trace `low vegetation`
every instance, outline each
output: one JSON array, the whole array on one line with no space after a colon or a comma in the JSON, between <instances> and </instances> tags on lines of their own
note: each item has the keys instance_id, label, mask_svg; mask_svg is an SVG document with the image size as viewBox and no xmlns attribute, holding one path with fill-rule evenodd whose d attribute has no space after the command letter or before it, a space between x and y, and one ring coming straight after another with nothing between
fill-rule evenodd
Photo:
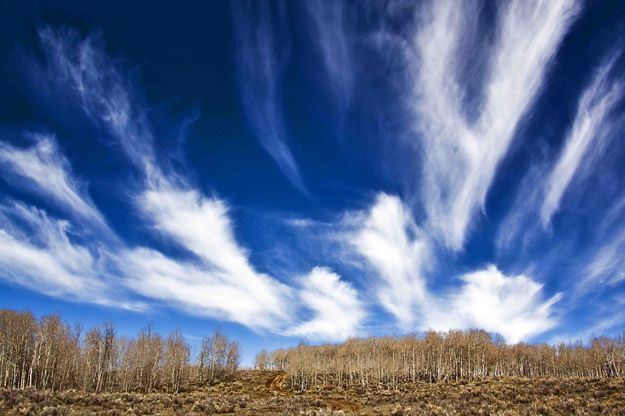
<instances>
[{"instance_id":1,"label":"low vegetation","mask_svg":"<svg viewBox=\"0 0 625 416\"><path fill-rule=\"evenodd\" d=\"M137 415L246 415L250 416L271 415L304 415L309 416L372 415L499 415L503 416L534 415L625 415L625 381L621 378L590 379L586 380L549 378L505 378L499 379L444 381L436 383L402 383L395 389L389 389L381 385L355 386L344 388L318 385L303 392L291 390L272 381L283 373L279 372L252 370L239 370L233 379L211 385L197 385L188 391L182 390L178 393L161 391L149 393L137 392L89 392L74 390L61 391L26 389L0 390L0 415L18 415L106 415L110 416Z\"/></svg>"}]
</instances>

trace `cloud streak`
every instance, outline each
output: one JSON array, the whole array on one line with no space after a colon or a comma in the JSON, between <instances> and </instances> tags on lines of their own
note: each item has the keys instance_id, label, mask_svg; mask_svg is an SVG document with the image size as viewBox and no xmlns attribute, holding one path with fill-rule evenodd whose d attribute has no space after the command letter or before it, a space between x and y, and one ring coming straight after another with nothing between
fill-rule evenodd
<instances>
[{"instance_id":1,"label":"cloud streak","mask_svg":"<svg viewBox=\"0 0 625 416\"><path fill-rule=\"evenodd\" d=\"M327 76L330 87L340 109L345 110L349 104L352 92L354 75L352 70L351 51L345 25L345 5L342 0L329 2L321 0L312 0L303 3L308 14L313 28L311 38L318 47Z\"/></svg>"},{"instance_id":2,"label":"cloud streak","mask_svg":"<svg viewBox=\"0 0 625 416\"><path fill-rule=\"evenodd\" d=\"M152 131L145 111L118 64L104 53L101 44L91 37L81 38L74 32L45 29L40 36L48 59L37 73L46 75L57 84L60 94L77 98L85 114L119 144L143 179L133 203L137 211L152 231L186 251L186 255L174 257L149 247L132 247L122 243L115 247L108 247L108 256L122 277L120 284L142 298L170 305L195 315L236 322L256 330L326 339L340 339L341 335L329 323L327 312L318 309L319 304L311 303L310 293L315 292L317 301L334 311L339 309L355 312L346 317L341 326L343 337L354 334L364 316L355 290L329 271L315 272L302 284L285 283L256 269L250 262L247 251L237 242L227 203L215 196L207 197L183 175L169 169L157 159L154 144L157 139ZM302 308L295 302L300 297L307 308L314 311L315 317L308 323L301 323Z\"/></svg>"},{"instance_id":3,"label":"cloud streak","mask_svg":"<svg viewBox=\"0 0 625 416\"><path fill-rule=\"evenodd\" d=\"M563 313L584 309L585 294L604 300L617 297L606 292L623 286L622 174L615 170L622 152L613 145L624 86L616 74L622 64L614 53L592 74L573 111L555 110L546 130L559 129L536 141L520 136L533 111L562 96L556 81L546 89L546 79L565 75L549 71L553 60L569 63L569 43L579 41L575 32L559 55L560 46L583 6L576 0L512 0L486 7L480 1L457 4L450 0L367 5L312 0L300 6L279 2L238 2L232 9L235 54L232 62L243 112L251 132L264 150L251 155L278 167L273 186L288 183L307 197L315 179L328 192L309 204L294 204L298 212L268 212L256 205L242 209L218 192L244 192L255 185L253 178L240 191L229 188L240 181L215 181L225 189L206 189L185 161L173 160L160 149L170 140L161 130L158 115L130 79L128 63L107 53L102 37L65 29L45 28L39 32L40 54L21 62L31 64L33 95L65 133L60 141L51 133L28 133L0 140L0 171L3 175L0 209L0 278L51 296L123 308L170 307L198 317L229 321L257 331L316 340L337 341L382 330L414 331L480 328L502 334L508 342L530 341L569 320ZM319 64L302 72L328 85L341 117L341 129L349 137L339 152L324 160L326 141L320 141L311 154L301 154L289 137L288 114L281 90L303 64ZM108 142L107 151L121 154L130 176L112 175L120 192L109 202L71 169L72 140L89 140L84 131ZM287 96L305 105L307 90L297 77L297 91ZM605 187L589 196L586 206L573 205L597 183ZM524 145L518 160L506 158L516 139ZM73 138L74 127L67 115L87 127ZM332 134L332 126L312 126L310 131ZM219 101L229 90L219 88L209 99ZM366 120L369 111L381 111L382 119ZM500 188L521 182L515 194ZM366 206L353 199L374 194ZM314 175L329 166L332 177ZM301 41L313 51L292 49ZM503 210L509 198L515 198L508 213ZM220 163L203 169L212 172L225 165ZM290 28L291 19L303 19L297 27ZM384 137L385 128L400 130ZM64 103L62 112L51 106ZM497 231L495 246L488 244Z\"/></svg>"},{"instance_id":4,"label":"cloud streak","mask_svg":"<svg viewBox=\"0 0 625 416\"><path fill-rule=\"evenodd\" d=\"M431 242L415 225L410 216L409 211L399 198L380 193L367 213L351 213L343 225L350 230L344 235L345 242L367 261L375 278L373 287L369 287L386 310L394 316L399 327L404 331L433 329L440 330L480 328L501 334L509 344L527 340L555 326L557 321L553 314L553 307L563 295L557 294L546 300L542 300L542 285L525 275L507 276L494 265L459 276L456 280L456 285L441 291L433 290L428 279L428 274L436 260Z\"/></svg>"},{"instance_id":5,"label":"cloud streak","mask_svg":"<svg viewBox=\"0 0 625 416\"><path fill-rule=\"evenodd\" d=\"M515 343L528 340L554 327L559 321L553 316L553 306L562 298L562 294L557 294L546 300L541 299L542 285L525 275L506 276L492 264L483 269L460 276L463 285L449 295L439 311L429 321L434 329L469 328L481 328L487 331L501 334L508 343Z\"/></svg>"},{"instance_id":6,"label":"cloud streak","mask_svg":"<svg viewBox=\"0 0 625 416\"><path fill-rule=\"evenodd\" d=\"M415 130L421 138L423 145L422 184L427 221L433 233L450 248L457 250L462 248L469 225L479 208L483 208L485 198L500 162L512 142L517 126L540 91L549 64L578 9L573 1L511 1L499 9L494 43L489 47L488 67L482 87L478 116L473 120L467 116L463 106L466 90L459 81L460 75L453 69L463 67L459 64L469 58L470 49L462 48L461 40L471 36L471 32L466 33L464 19L479 12L466 2L461 6L449 1L436 1L428 4L420 17L421 25L414 35L413 48L407 56L412 76L413 85L410 106L415 117Z\"/></svg>"},{"instance_id":7,"label":"cloud streak","mask_svg":"<svg viewBox=\"0 0 625 416\"><path fill-rule=\"evenodd\" d=\"M375 292L381 305L395 317L403 329L412 328L426 300L426 284L423 271L431 260L428 243L424 239L422 233L414 223L409 212L398 198L385 194L379 194L369 212L348 216L347 227L353 229L347 233L347 241L378 273L379 279L376 283Z\"/></svg>"},{"instance_id":8,"label":"cloud streak","mask_svg":"<svg viewBox=\"0 0 625 416\"><path fill-rule=\"evenodd\" d=\"M236 56L239 85L243 106L252 129L256 137L294 187L304 194L308 193L297 164L287 142L287 136L280 93L280 78L290 53L290 42L286 27L285 4L280 2L274 11L268 2L239 2L233 10L238 50Z\"/></svg>"},{"instance_id":9,"label":"cloud streak","mask_svg":"<svg viewBox=\"0 0 625 416\"><path fill-rule=\"evenodd\" d=\"M545 197L540 211L541 221L545 227L549 225L552 217L559 207L564 194L584 159L591 156L601 146L597 146L604 136L611 132L611 124L610 116L615 106L623 95L623 82L612 82L609 77L615 60L613 57L609 62L602 65L597 71L591 84L584 92L579 101L576 115L572 126L567 136L564 148L547 181Z\"/></svg>"},{"instance_id":10,"label":"cloud streak","mask_svg":"<svg viewBox=\"0 0 625 416\"><path fill-rule=\"evenodd\" d=\"M107 253L72 242L70 238L70 224L66 221L52 219L42 210L19 203L0 205L0 275L12 282L39 292L76 301L86 301L97 304L139 310L145 308L140 302L130 301L114 289L113 278L109 271Z\"/></svg>"},{"instance_id":11,"label":"cloud streak","mask_svg":"<svg viewBox=\"0 0 625 416\"><path fill-rule=\"evenodd\" d=\"M76 214L83 220L94 221L102 228L108 230L106 222L86 193L83 185L74 180L68 161L60 152L56 141L53 137L39 134L35 134L30 136L34 144L27 148L18 148L4 142L0 142L0 167L12 176L6 176L10 181L20 185L24 184L42 195L53 199L71 213Z\"/></svg>"},{"instance_id":12,"label":"cloud streak","mask_svg":"<svg viewBox=\"0 0 625 416\"><path fill-rule=\"evenodd\" d=\"M331 341L339 341L351 337L357 336L366 314L364 305L360 300L357 292L349 283L342 281L338 275L326 268L316 267L307 275L300 279L301 285L298 296L304 307L312 311L312 318L289 329L286 334L297 336L303 336L315 339L327 339Z\"/></svg>"},{"instance_id":13,"label":"cloud streak","mask_svg":"<svg viewBox=\"0 0 625 416\"><path fill-rule=\"evenodd\" d=\"M517 248L526 247L532 242L536 242L543 232L550 229L554 215L558 213L569 188L572 195L589 191L587 180L594 174L608 142L613 138L620 116L616 114L616 107L623 97L624 87L622 81L614 79L613 73L616 57L612 56L600 65L578 99L576 112L572 124L565 134L563 146L552 165L547 162L534 163L526 173L511 209L499 226L497 245L500 250L509 249L514 242ZM580 186L575 189L571 189L571 184L577 180Z\"/></svg>"}]
</instances>

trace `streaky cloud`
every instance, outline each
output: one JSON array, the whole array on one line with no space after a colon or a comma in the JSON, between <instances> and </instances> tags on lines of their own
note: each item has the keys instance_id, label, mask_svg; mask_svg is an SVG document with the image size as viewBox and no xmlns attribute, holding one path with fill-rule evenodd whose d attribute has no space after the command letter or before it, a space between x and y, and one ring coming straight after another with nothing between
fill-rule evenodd
<instances>
[{"instance_id":1,"label":"streaky cloud","mask_svg":"<svg viewBox=\"0 0 625 416\"><path fill-rule=\"evenodd\" d=\"M348 36L345 25L346 5L342 0L328 2L321 0L312 0L303 3L311 21L313 29L311 34L311 38L318 48L326 71L329 84L339 109L344 110L348 107L352 92L354 75Z\"/></svg>"},{"instance_id":2,"label":"streaky cloud","mask_svg":"<svg viewBox=\"0 0 625 416\"><path fill-rule=\"evenodd\" d=\"M219 302L226 312L235 318L246 309L251 309L245 320L237 320L251 327L261 327L279 330L282 322L287 322L291 319L288 310L290 303L291 289L272 278L256 271L249 262L246 252L235 240L227 208L224 202L216 198L206 199L195 190L174 187L163 179L160 187L147 189L140 198L139 208L147 216L156 229L193 253L202 260L203 266L200 274L182 263L180 269L188 269L191 275L199 276L197 280L178 279L181 288L201 293L205 303ZM223 302L224 299L245 299L244 306L230 302ZM230 291L229 296L223 298L224 294L220 288ZM203 283L194 288L186 283ZM159 279L166 280L164 274L159 274ZM168 296L175 295L175 291L168 291Z\"/></svg>"},{"instance_id":3,"label":"streaky cloud","mask_svg":"<svg viewBox=\"0 0 625 416\"><path fill-rule=\"evenodd\" d=\"M180 304L182 300L178 295L196 290L200 297L192 297L192 303L197 299L204 299L205 307L196 309L200 314L216 310L218 304L225 309L215 313L217 317L242 317L237 312L240 306L232 302L213 301L211 292L220 293L224 284L241 297L255 302L256 306L248 305L261 319L263 306L265 314L273 315L282 310L283 319L287 316L285 310L288 301L284 297L286 291L275 281L254 271L241 248L235 243L224 203L214 198L205 198L199 191L188 186L180 175L165 173L157 162L153 148L154 138L140 105L121 72L110 58L88 37L82 41L73 34L47 32L44 38L46 46L54 51L53 68L62 73L52 72L53 76L60 77L65 74L82 73L86 67L87 74L76 78L84 110L120 143L122 148L144 178L144 184L134 202L137 209L159 233L165 235L203 260L196 269L156 251L135 251L136 260L120 254L121 270L143 273L141 280L132 275L126 276L131 287L136 290L143 289L139 294L150 297L155 293L147 282L155 283L159 279L170 284L178 284L180 289L159 292L158 300L169 300L174 304ZM197 279L182 279L184 270ZM252 315L240 323L253 325ZM273 329L279 328L280 320L275 318ZM258 292L256 297L249 297L253 291ZM80 60L71 60L78 55ZM111 108L116 111L111 115Z\"/></svg>"},{"instance_id":4,"label":"streaky cloud","mask_svg":"<svg viewBox=\"0 0 625 416\"><path fill-rule=\"evenodd\" d=\"M596 337L602 337L611 332L625 323L625 316L620 312L625 305L625 300L617 295L611 298L609 302L604 302L596 306L585 318L592 324L582 330L578 328L574 330L554 335L548 342L554 344L569 343L583 341L587 342Z\"/></svg>"},{"instance_id":5,"label":"streaky cloud","mask_svg":"<svg viewBox=\"0 0 625 416\"><path fill-rule=\"evenodd\" d=\"M61 297L70 300L135 310L145 309L145 305L139 302L129 300L115 288L105 247L88 247L72 242L69 236L71 229L69 222L50 218L43 210L20 203L9 203L0 206L0 276L14 283L51 296Z\"/></svg>"},{"instance_id":6,"label":"streaky cloud","mask_svg":"<svg viewBox=\"0 0 625 416\"><path fill-rule=\"evenodd\" d=\"M538 231L543 231L540 221L538 212L541 202L544 198L544 178L549 176L549 171L548 167L536 163L529 168L522 180L511 207L499 224L495 243L500 254L505 254L511 251L515 254L524 253L530 244L536 241L537 236L539 235Z\"/></svg>"},{"instance_id":7,"label":"streaky cloud","mask_svg":"<svg viewBox=\"0 0 625 416\"><path fill-rule=\"evenodd\" d=\"M473 121L463 112L464 86L459 83L459 75L454 70L466 56L467 50L460 47L460 41L465 37L463 19L478 12L468 2L461 5L448 1L437 1L426 4L419 19L422 24L415 32L413 46L407 53L412 78L410 108L415 117L414 129L422 141L423 150L422 179L422 191L428 224L433 233L450 248L457 250L462 248L469 225L474 215L483 204L500 162L509 148L518 125L541 90L548 66L579 8L574 1L512 1L500 7L494 41L488 47L489 53L488 68L483 83L478 115Z\"/></svg>"},{"instance_id":8,"label":"streaky cloud","mask_svg":"<svg viewBox=\"0 0 625 416\"><path fill-rule=\"evenodd\" d=\"M123 277L123 284L139 296L173 306L190 314L233 321L255 330L286 334L296 325L302 310L295 300L300 295L306 297L307 286L297 287L258 271L249 261L247 250L237 243L227 203L216 196L208 197L189 182L186 176L164 167L157 158L154 148L156 139L140 100L116 63L89 37L82 40L73 33L63 32L58 33L48 30L43 38L45 47L52 50L48 72L53 79L71 79L70 88L77 91L83 109L92 120L118 142L143 179L133 202L137 211L145 220L150 229L187 251L191 258L173 258L153 248L121 246L111 256ZM329 337L335 339L338 335L332 326L322 326L323 314L314 323L315 331L303 331L300 335L323 339ZM333 294L327 292L328 302L337 301ZM348 289L338 281L336 287L344 292ZM346 297L337 299L352 302Z\"/></svg>"},{"instance_id":9,"label":"streaky cloud","mask_svg":"<svg viewBox=\"0 0 625 416\"><path fill-rule=\"evenodd\" d=\"M58 204L83 220L94 221L99 225L100 229L110 233L104 218L89 197L83 184L79 183L74 177L67 160L59 150L54 136L42 134L30 134L33 145L25 148L13 146L5 142L0 141L0 168L9 174L5 178L20 185L26 185L44 196L54 199Z\"/></svg>"},{"instance_id":10,"label":"streaky cloud","mask_svg":"<svg viewBox=\"0 0 625 416\"><path fill-rule=\"evenodd\" d=\"M307 196L308 191L302 178L296 161L288 145L283 109L280 94L280 77L290 53L290 41L286 26L285 3L278 3L276 10L272 10L269 2L259 2L246 1L235 3L233 11L238 49L236 57L239 86L243 106L249 122L256 137L294 187Z\"/></svg>"},{"instance_id":11,"label":"streaky cloud","mask_svg":"<svg viewBox=\"0 0 625 416\"><path fill-rule=\"evenodd\" d=\"M342 281L338 275L327 268L315 267L309 274L300 278L301 287L298 293L298 297L304 306L313 312L312 318L288 329L286 333L293 336L302 336L312 339L324 339L332 341L338 341L359 335L360 326L365 318L366 314L364 306L360 300L357 292L348 282Z\"/></svg>"},{"instance_id":12,"label":"streaky cloud","mask_svg":"<svg viewBox=\"0 0 625 416\"><path fill-rule=\"evenodd\" d=\"M462 286L446 297L443 303L428 320L433 329L468 328L479 328L502 335L507 342L512 344L528 340L554 327L559 322L553 315L552 308L563 296L559 293L546 300L542 300L540 294L542 286L526 275L506 276L493 265L489 265L484 269L472 272L461 276Z\"/></svg>"},{"instance_id":13,"label":"streaky cloud","mask_svg":"<svg viewBox=\"0 0 625 416\"><path fill-rule=\"evenodd\" d=\"M579 297L592 292L598 292L604 290L612 290L616 284L625 280L625 259L622 254L625 250L625 202L625 195L616 200L605 213L602 220L597 226L594 241L591 242L589 252L583 259L579 273L579 277L574 289L574 294Z\"/></svg>"},{"instance_id":14,"label":"streaky cloud","mask_svg":"<svg viewBox=\"0 0 625 416\"><path fill-rule=\"evenodd\" d=\"M367 213L353 213L347 216L345 239L347 244L367 261L376 278L371 288L381 305L394 316L399 327L404 331L433 329L440 330L480 328L501 334L509 343L529 340L555 326L559 321L553 314L553 307L563 296L557 293L547 300L542 299L542 285L526 275L506 276L494 264L457 277L458 286L436 291L431 288L429 271L436 260L432 242L412 222L408 209L399 198L380 193Z\"/></svg>"},{"instance_id":15,"label":"streaky cloud","mask_svg":"<svg viewBox=\"0 0 625 416\"><path fill-rule=\"evenodd\" d=\"M78 99L78 104L92 120L106 127L109 133L115 138L134 164L143 169L156 164L152 146L153 141L145 113L142 108L129 93L132 89L131 83L119 72L116 62L103 51L102 40L97 36L81 36L78 32L68 29L45 27L39 31L40 42L46 59L36 71L36 76L43 77L42 81L52 83L69 98Z\"/></svg>"},{"instance_id":16,"label":"streaky cloud","mask_svg":"<svg viewBox=\"0 0 625 416\"><path fill-rule=\"evenodd\" d=\"M614 82L609 76L616 58L612 57L597 70L593 80L584 92L578 103L577 112L572 126L567 136L564 147L547 181L545 197L540 212L542 224L546 227L550 224L552 217L559 207L564 194L575 174L584 174L578 170L585 158L592 158L592 154L601 147L598 143L609 133L614 124L611 115L615 106L622 97L624 85L621 81Z\"/></svg>"},{"instance_id":17,"label":"streaky cloud","mask_svg":"<svg viewBox=\"0 0 625 416\"><path fill-rule=\"evenodd\" d=\"M118 254L119 267L126 277L126 285L137 293L148 298L158 300L178 308L191 315L237 322L255 330L279 333L289 324L292 318L288 310L290 303L285 295L287 288L274 283L269 276L254 275L254 285L248 285L250 278L237 280L238 276L234 276L226 271L215 269L202 263L178 260L168 257L160 252L149 248L134 248ZM266 286L261 293L256 290L262 285L261 278ZM262 297L267 295L271 297L268 301ZM268 289L274 289L273 293L267 293Z\"/></svg>"},{"instance_id":18,"label":"streaky cloud","mask_svg":"<svg viewBox=\"0 0 625 416\"><path fill-rule=\"evenodd\" d=\"M500 224L496 241L498 249L503 252L511 248L526 248L531 242L535 243L545 230L550 230L552 219L558 212L569 187L572 195L590 191L582 181L588 179L596 172L608 143L614 137L621 115L615 114L616 107L622 98L624 85L622 81L614 79L612 73L616 58L616 54L605 60L595 71L589 85L585 87L578 100L575 116L565 135L563 147L555 161L534 162L525 175L511 208ZM571 188L571 183L576 180L581 181L575 189Z\"/></svg>"},{"instance_id":19,"label":"streaky cloud","mask_svg":"<svg viewBox=\"0 0 625 416\"><path fill-rule=\"evenodd\" d=\"M376 297L382 306L395 317L401 327L407 329L413 327L420 313L420 309L426 301L426 285L424 273L431 261L428 242L413 221L408 210L398 198L385 194L379 194L368 212L349 216L346 225L349 230L346 235L347 241L377 272L379 277L375 284Z\"/></svg>"}]
</instances>

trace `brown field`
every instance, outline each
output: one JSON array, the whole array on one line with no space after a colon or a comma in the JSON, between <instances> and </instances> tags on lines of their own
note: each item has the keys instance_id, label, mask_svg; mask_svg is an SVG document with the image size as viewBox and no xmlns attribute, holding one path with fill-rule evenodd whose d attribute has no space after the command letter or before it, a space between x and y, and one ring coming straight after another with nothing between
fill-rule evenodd
<instances>
[{"instance_id":1,"label":"brown field","mask_svg":"<svg viewBox=\"0 0 625 416\"><path fill-rule=\"evenodd\" d=\"M338 415L345 414L368 415L625 415L625 380L621 378L609 378L590 380L539 378L530 379L516 378L413 384L400 385L396 391L378 387L341 389L329 387L314 387L300 394L284 388L283 373L266 371L239 371L235 380L178 393L88 393L73 390L56 392L31 389L19 390L0 390L0 415L199 415L222 414L253 415Z\"/></svg>"}]
</instances>

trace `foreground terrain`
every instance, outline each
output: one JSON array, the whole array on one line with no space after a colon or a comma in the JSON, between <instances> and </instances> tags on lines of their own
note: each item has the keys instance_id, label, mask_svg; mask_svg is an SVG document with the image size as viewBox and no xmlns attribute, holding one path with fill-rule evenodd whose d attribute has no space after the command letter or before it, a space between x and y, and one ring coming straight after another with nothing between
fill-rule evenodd
<instances>
[{"instance_id":1,"label":"foreground terrain","mask_svg":"<svg viewBox=\"0 0 625 416\"><path fill-rule=\"evenodd\" d=\"M397 391L371 387L364 389L313 388L303 393L293 392L284 387L284 375L278 372L240 371L234 381L196 388L176 394L162 393L88 393L76 391L51 392L31 389L19 390L0 390L0 414L5 415L191 415L226 414L249 415L332 415L347 414L370 415L467 415L476 414L521 415L625 415L625 380L617 378L596 380L550 379L511 379L410 384L400 386Z\"/></svg>"}]
</instances>

